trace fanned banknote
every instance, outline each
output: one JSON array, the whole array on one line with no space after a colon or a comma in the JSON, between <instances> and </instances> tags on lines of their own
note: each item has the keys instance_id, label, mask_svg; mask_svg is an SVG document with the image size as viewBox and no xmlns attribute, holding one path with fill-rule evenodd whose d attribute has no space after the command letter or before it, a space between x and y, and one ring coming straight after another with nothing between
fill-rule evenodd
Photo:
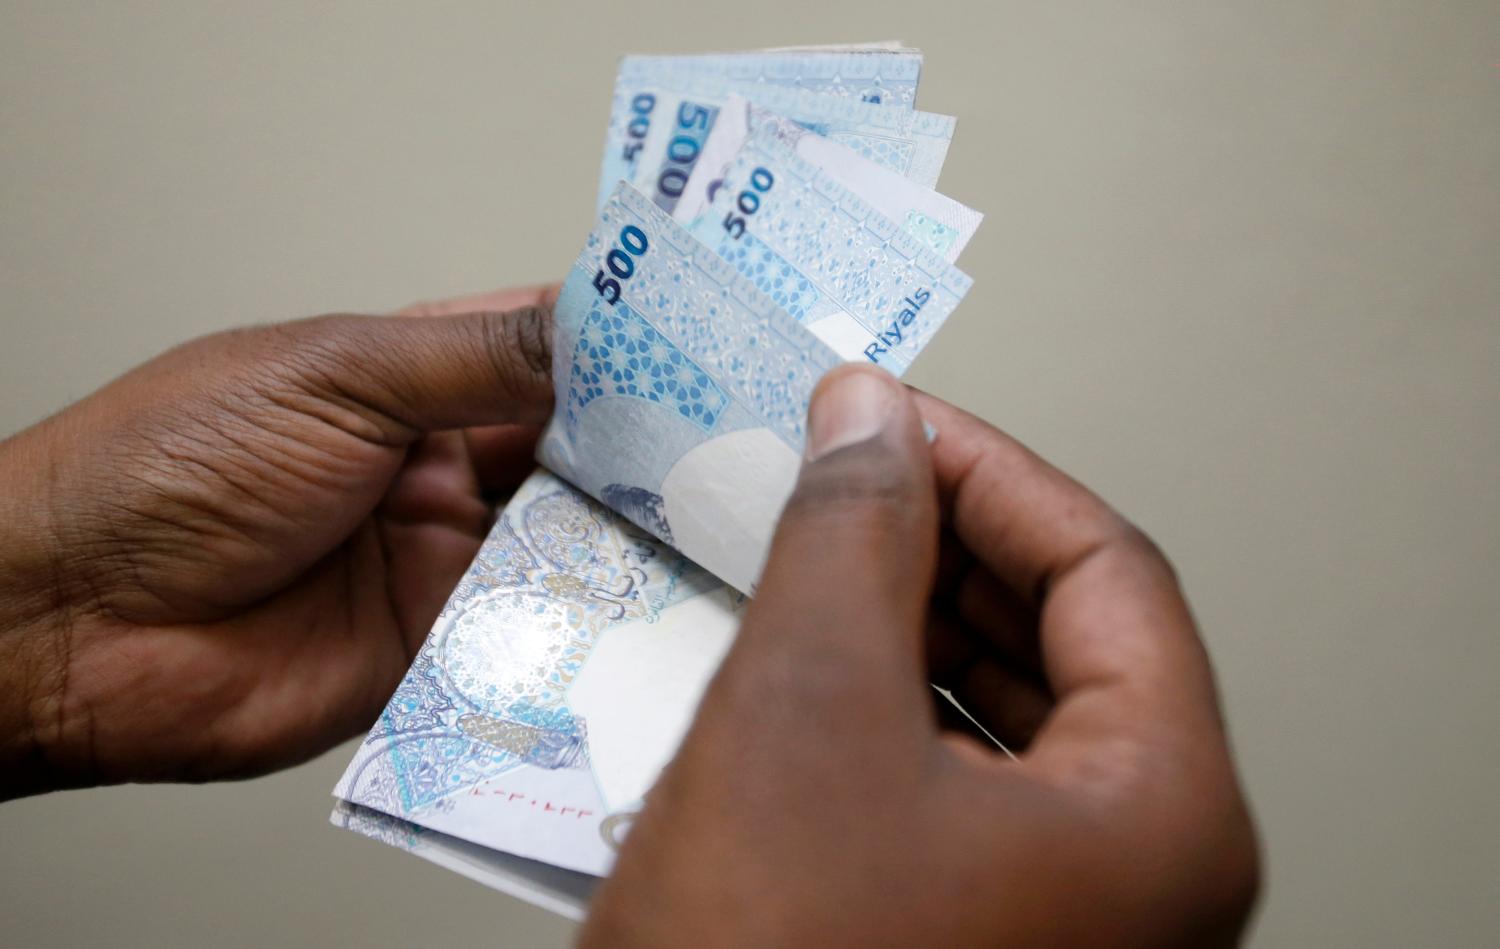
<instances>
[{"instance_id":1,"label":"fanned banknote","mask_svg":"<svg viewBox=\"0 0 1500 949\"><path fill-rule=\"evenodd\" d=\"M555 312L555 413L538 450L542 464L505 507L399 686L338 784L334 823L418 855L566 916L581 916L595 877L608 872L634 814L685 733L701 695L731 642L800 460L808 401L817 378L844 359L866 359L899 374L908 366L970 286L951 262L979 224L979 214L932 191L952 134L952 118L914 111L921 56L894 43L690 57L628 57L621 65L602 173L600 217L564 284ZM713 160L691 188L700 154Z\"/></svg>"},{"instance_id":2,"label":"fanned banknote","mask_svg":"<svg viewBox=\"0 0 1500 949\"><path fill-rule=\"evenodd\" d=\"M700 243L630 185L621 181L568 277L554 309L555 335L553 369L557 409L538 451L541 462L741 590L753 589L775 521L795 479L803 444L807 404L817 380L841 359L710 247Z\"/></svg>"},{"instance_id":3,"label":"fanned banknote","mask_svg":"<svg viewBox=\"0 0 1500 949\"><path fill-rule=\"evenodd\" d=\"M956 124L949 116L771 86L749 87L741 94L724 85L686 91L659 90L651 93L660 114L641 143L631 182L669 212L674 210L690 179L716 126L720 111L736 95L807 130L851 149L873 163L889 169L923 187L932 188L938 180Z\"/></svg>"},{"instance_id":4,"label":"fanned banknote","mask_svg":"<svg viewBox=\"0 0 1500 949\"><path fill-rule=\"evenodd\" d=\"M812 131L807 125L751 103L743 97L732 93L718 112L711 131L693 165L690 178L680 194L668 203L659 193L656 203L669 210L677 221L688 227L707 207L722 184L728 169L753 131L767 125L773 134L806 161L822 170L869 203L876 210L900 224L905 231L951 262L955 261L982 221L983 214L903 176L900 170L874 160L837 140Z\"/></svg>"},{"instance_id":5,"label":"fanned banknote","mask_svg":"<svg viewBox=\"0 0 1500 949\"><path fill-rule=\"evenodd\" d=\"M828 173L793 153L774 124L764 123L746 138L710 205L690 223L690 232L769 294L780 308L807 326L845 360L865 359L901 375L973 285L969 277Z\"/></svg>"},{"instance_id":6,"label":"fanned banknote","mask_svg":"<svg viewBox=\"0 0 1500 949\"><path fill-rule=\"evenodd\" d=\"M691 138L708 129L696 127L700 121L712 124L712 111L730 92L767 99L767 105L789 115L788 96L800 92L817 96L820 111L834 111L834 105L863 106L838 119L841 126L871 135L900 127L892 113L913 109L922 62L919 51L876 49L857 50L791 50L711 56L640 56L624 58L617 75L602 162L598 198L601 207L619 179L629 180L649 193L642 176L652 172L669 175L668 189L674 172L659 157L677 133L661 139L658 156L643 172L645 145L653 132L682 123L683 102L687 102L686 127L679 130ZM941 136L941 130L922 122L918 130L924 133L921 161L928 168L938 147L927 139ZM941 145L942 155L951 136L951 125ZM709 112L700 120L693 107ZM669 105L660 100L670 97L676 100ZM690 146L678 145L678 155Z\"/></svg>"}]
</instances>

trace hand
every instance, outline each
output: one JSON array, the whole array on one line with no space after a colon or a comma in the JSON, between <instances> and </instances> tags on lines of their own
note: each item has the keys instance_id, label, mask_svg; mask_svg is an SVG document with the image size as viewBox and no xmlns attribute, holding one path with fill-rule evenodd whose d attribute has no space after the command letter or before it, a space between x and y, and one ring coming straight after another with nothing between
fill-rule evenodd
<instances>
[{"instance_id":1,"label":"hand","mask_svg":"<svg viewBox=\"0 0 1500 949\"><path fill-rule=\"evenodd\" d=\"M390 694L454 584L477 550L492 517L485 493L513 487L530 468L534 440L550 409L550 289L534 287L413 309L411 317L328 317L217 334L173 349L0 447L0 798L58 787L142 780L198 780L255 774L304 759L368 726Z\"/></svg>"},{"instance_id":2,"label":"hand","mask_svg":"<svg viewBox=\"0 0 1500 949\"><path fill-rule=\"evenodd\" d=\"M778 528L769 562L733 649L709 689L687 738L629 832L614 873L599 889L581 941L584 946L946 946L1214 945L1235 942L1253 903L1258 877L1255 837L1230 759L1207 659L1169 565L1146 538L1090 493L990 426L935 399L910 393L876 369L848 367L825 378L812 404L808 460ZM1013 761L984 739L941 727L929 681L948 688L988 728L1020 753ZM940 432L930 450L918 412Z\"/></svg>"}]
</instances>

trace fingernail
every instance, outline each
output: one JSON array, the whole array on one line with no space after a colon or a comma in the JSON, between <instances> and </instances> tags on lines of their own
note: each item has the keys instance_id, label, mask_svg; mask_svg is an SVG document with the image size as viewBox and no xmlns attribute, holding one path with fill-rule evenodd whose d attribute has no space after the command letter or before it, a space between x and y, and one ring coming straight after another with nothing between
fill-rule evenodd
<instances>
[{"instance_id":1,"label":"fingernail","mask_svg":"<svg viewBox=\"0 0 1500 949\"><path fill-rule=\"evenodd\" d=\"M806 456L808 461L814 461L834 451L872 438L883 430L891 414L895 393L894 380L884 378L875 371L843 371L818 391L810 407Z\"/></svg>"}]
</instances>

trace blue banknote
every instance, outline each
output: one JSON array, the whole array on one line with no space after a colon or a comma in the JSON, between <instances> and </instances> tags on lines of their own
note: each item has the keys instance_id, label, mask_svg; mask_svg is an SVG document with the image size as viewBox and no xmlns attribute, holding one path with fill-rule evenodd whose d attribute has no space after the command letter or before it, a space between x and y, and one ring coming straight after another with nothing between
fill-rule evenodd
<instances>
[{"instance_id":1,"label":"blue banknote","mask_svg":"<svg viewBox=\"0 0 1500 949\"><path fill-rule=\"evenodd\" d=\"M697 57L627 57L621 64L603 167L599 219L569 273L555 308L555 412L537 451L543 465L507 504L337 788L334 823L404 849L557 912L579 916L597 875L607 873L642 799L679 745L706 687L732 641L801 461L808 403L818 378L845 359L866 359L899 374L966 293L970 280L948 262L979 222L976 212L914 188L935 184L953 133L953 119L914 110L921 55L894 43L890 48L815 48ZM680 224L669 215L726 106L744 128L715 160L716 189L692 196ZM735 95L781 117L752 131L748 108ZM801 131L850 148L859 158L806 141Z\"/></svg>"},{"instance_id":2,"label":"blue banknote","mask_svg":"<svg viewBox=\"0 0 1500 949\"><path fill-rule=\"evenodd\" d=\"M741 85L754 84L807 90L874 103L914 107L923 63L922 53L917 49L895 48L816 47L750 51L722 54L657 55L631 55L623 58L617 76L627 82L679 82L710 79Z\"/></svg>"},{"instance_id":3,"label":"blue banknote","mask_svg":"<svg viewBox=\"0 0 1500 949\"><path fill-rule=\"evenodd\" d=\"M644 177L666 177L669 191L679 172L683 183L691 169L690 150L711 129L711 111L730 93L767 98L766 106L797 119L796 112L808 113L808 121L819 121L823 112L833 112L824 122L830 129L858 136L871 146L884 132L903 133L895 113L912 111L921 69L921 54L911 50L876 50L852 51L773 51L715 56L635 56L622 59L614 90L602 164L598 200L600 207L620 179L630 181L645 191ZM923 154L910 158L924 170L932 165L930 138L942 138L942 154L951 135L951 119L946 137L941 137L941 121L908 122L907 135L924 134ZM794 97L798 92L830 103L815 109ZM673 168L681 162L663 162L668 148L688 166ZM833 111L832 103L844 103L846 112Z\"/></svg>"},{"instance_id":4,"label":"blue banknote","mask_svg":"<svg viewBox=\"0 0 1500 949\"><path fill-rule=\"evenodd\" d=\"M745 593L752 591L776 519L795 478L803 446L807 404L817 380L841 359L714 251L700 243L635 188L619 183L562 288L555 310L554 375L557 409L538 450L541 462Z\"/></svg>"},{"instance_id":5,"label":"blue banknote","mask_svg":"<svg viewBox=\"0 0 1500 949\"><path fill-rule=\"evenodd\" d=\"M564 869L546 861L517 857L499 848L486 846L339 799L330 818L334 825L423 858L486 885L573 920L581 920L598 881L595 875Z\"/></svg>"},{"instance_id":6,"label":"blue banknote","mask_svg":"<svg viewBox=\"0 0 1500 949\"><path fill-rule=\"evenodd\" d=\"M872 160L859 151L841 143L838 135L818 135L804 124L753 104L737 94L731 94L722 108L718 109L710 132L698 155L686 187L671 194L668 202L658 193L656 203L672 212L674 219L688 226L705 209L723 183L724 176L752 132L766 125L787 147L834 178L950 262L955 261L983 219L983 215L904 175L911 168L894 167Z\"/></svg>"},{"instance_id":7,"label":"blue banknote","mask_svg":"<svg viewBox=\"0 0 1500 949\"><path fill-rule=\"evenodd\" d=\"M955 129L954 117L773 86L749 87L743 94L722 88L702 88L691 91L660 89L651 94L661 115L642 142L630 182L668 212L673 212L701 160L711 160L706 148L719 123L721 110L739 99L842 146L921 187L932 188L939 177ZM611 174L606 161L605 177Z\"/></svg>"},{"instance_id":8,"label":"blue banknote","mask_svg":"<svg viewBox=\"0 0 1500 949\"><path fill-rule=\"evenodd\" d=\"M750 132L709 206L690 223L691 234L733 265L736 270L845 359L864 359L901 375L970 289L972 280L903 226L880 213L826 172L794 153L769 123Z\"/></svg>"},{"instance_id":9,"label":"blue banknote","mask_svg":"<svg viewBox=\"0 0 1500 949\"><path fill-rule=\"evenodd\" d=\"M412 850L430 845L418 828L584 873L604 874L612 861L621 827L671 753L735 628L743 599L695 564L553 475L538 471L511 499L437 619L415 660L334 790L339 800L400 821L364 821L356 828ZM596 654L606 630L617 638L601 659ZM648 658L652 679L638 673L641 658ZM342 808L334 817L346 823L356 812Z\"/></svg>"}]
</instances>

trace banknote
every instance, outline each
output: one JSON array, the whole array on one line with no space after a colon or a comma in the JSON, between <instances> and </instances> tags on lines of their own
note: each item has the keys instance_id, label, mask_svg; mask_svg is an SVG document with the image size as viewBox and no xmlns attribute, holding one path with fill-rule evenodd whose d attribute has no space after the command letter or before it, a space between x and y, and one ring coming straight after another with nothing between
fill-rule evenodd
<instances>
[{"instance_id":1,"label":"banknote","mask_svg":"<svg viewBox=\"0 0 1500 949\"><path fill-rule=\"evenodd\" d=\"M697 241L631 185L620 182L565 282L556 305L553 371L557 408L540 444L539 461L742 591L753 592L777 516L794 483L803 447L808 400L818 379L842 360L712 249Z\"/></svg>"},{"instance_id":2,"label":"banknote","mask_svg":"<svg viewBox=\"0 0 1500 949\"><path fill-rule=\"evenodd\" d=\"M774 125L764 124L748 135L709 206L691 221L690 233L725 259L772 298L778 307L801 322L845 360L865 359L901 375L971 288L971 278L828 174L790 150Z\"/></svg>"},{"instance_id":3,"label":"banknote","mask_svg":"<svg viewBox=\"0 0 1500 949\"><path fill-rule=\"evenodd\" d=\"M722 109L733 96L753 101L763 113L774 113L820 137L839 144L876 164L929 189L937 183L955 127L955 120L949 116L770 86L747 87L742 95L719 86L688 91L663 89L651 92L660 116L642 141L632 183L666 210L672 213L702 157ZM734 153L721 144L718 171Z\"/></svg>"},{"instance_id":4,"label":"banknote","mask_svg":"<svg viewBox=\"0 0 1500 949\"><path fill-rule=\"evenodd\" d=\"M867 50L881 50L914 53L920 54L920 50L906 46L901 40L883 40L842 44L819 44L796 46L768 47L760 51L765 53L788 52L843 52Z\"/></svg>"},{"instance_id":5,"label":"banknote","mask_svg":"<svg viewBox=\"0 0 1500 949\"><path fill-rule=\"evenodd\" d=\"M689 227L713 199L729 167L754 129L768 125L783 144L869 203L877 211L900 224L907 233L954 263L984 218L982 214L929 188L906 178L896 170L871 159L831 137L816 134L803 124L756 105L733 93L718 111L711 131L698 154L687 183L674 195L659 193L654 197L658 204L672 212L675 220Z\"/></svg>"},{"instance_id":6,"label":"banknote","mask_svg":"<svg viewBox=\"0 0 1500 949\"><path fill-rule=\"evenodd\" d=\"M953 119L914 109L922 54L888 43L703 56L627 57L620 66L601 176L600 214L556 302L553 372L557 406L537 452L543 465L505 506L402 680L338 783L332 821L567 916L580 917L597 876L607 873L643 799L687 731L699 699L733 640L801 460L808 400L818 377L846 359L868 360L900 374L969 289L969 279L951 263L979 223L979 214L932 191L953 133Z\"/></svg>"},{"instance_id":7,"label":"banknote","mask_svg":"<svg viewBox=\"0 0 1500 949\"><path fill-rule=\"evenodd\" d=\"M542 861L526 859L439 832L412 822L344 801L337 801L330 820L334 825L423 858L493 888L570 919L581 921L598 880L597 876L564 869Z\"/></svg>"},{"instance_id":8,"label":"banknote","mask_svg":"<svg viewBox=\"0 0 1500 949\"><path fill-rule=\"evenodd\" d=\"M352 828L429 857L445 837L583 873L606 874L633 813L684 735L699 697L733 637L746 599L698 566L549 472L536 472L511 499L441 612L417 656L333 792L344 802L333 818L343 826L363 814ZM526 869L502 862L484 869L491 875ZM440 856L458 850L472 867L473 853L450 846L437 848Z\"/></svg>"},{"instance_id":9,"label":"banknote","mask_svg":"<svg viewBox=\"0 0 1500 949\"><path fill-rule=\"evenodd\" d=\"M654 128L673 120L675 112L657 106L664 92L687 95L694 104L711 106L732 91L744 94L799 91L854 103L889 107L899 112L912 110L923 61L918 51L871 49L867 50L789 50L707 56L633 56L622 59L615 83L601 169L598 202L600 207L620 179L637 183L644 145ZM882 124L894 124L887 117Z\"/></svg>"}]
</instances>

